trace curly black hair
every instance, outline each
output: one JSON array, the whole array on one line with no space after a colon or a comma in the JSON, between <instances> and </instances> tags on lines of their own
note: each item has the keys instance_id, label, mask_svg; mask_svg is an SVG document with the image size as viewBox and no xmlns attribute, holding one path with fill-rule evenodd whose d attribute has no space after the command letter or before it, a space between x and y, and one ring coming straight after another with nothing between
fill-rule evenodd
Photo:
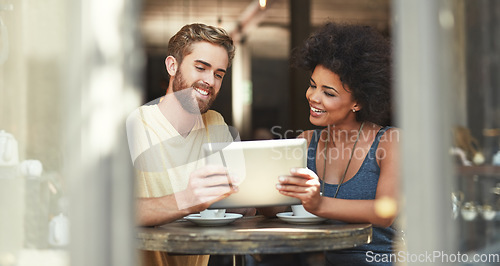
<instances>
[{"instance_id":1,"label":"curly black hair","mask_svg":"<svg viewBox=\"0 0 500 266\"><path fill-rule=\"evenodd\" d=\"M293 50L293 66L312 71L318 65L322 65L339 76L342 83L349 88L354 98L362 107L360 111L356 113L356 120L361 121L369 121L381 125L386 125L390 122L392 73L391 58L391 46L389 41L376 30L368 26L350 24L330 23L326 24L310 36L305 42L303 46Z\"/></svg>"}]
</instances>

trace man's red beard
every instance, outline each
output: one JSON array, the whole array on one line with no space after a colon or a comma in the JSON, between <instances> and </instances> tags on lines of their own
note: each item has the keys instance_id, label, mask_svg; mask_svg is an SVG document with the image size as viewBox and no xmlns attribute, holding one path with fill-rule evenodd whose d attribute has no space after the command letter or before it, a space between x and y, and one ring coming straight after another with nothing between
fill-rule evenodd
<instances>
[{"instance_id":1,"label":"man's red beard","mask_svg":"<svg viewBox=\"0 0 500 266\"><path fill-rule=\"evenodd\" d=\"M183 78L182 74L179 70L174 78L172 86L174 94L180 103L184 110L190 113L195 114L201 114L205 113L209 110L217 95L212 87L206 85L200 81L194 83L189 87ZM206 100L198 98L193 94L197 93L194 88L198 88L200 89L209 91L209 98Z\"/></svg>"}]
</instances>

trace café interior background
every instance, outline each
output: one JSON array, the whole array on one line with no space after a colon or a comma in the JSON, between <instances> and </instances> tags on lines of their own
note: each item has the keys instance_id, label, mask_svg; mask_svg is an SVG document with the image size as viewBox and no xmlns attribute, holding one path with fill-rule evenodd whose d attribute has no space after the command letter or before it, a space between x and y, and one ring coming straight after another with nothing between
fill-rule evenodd
<instances>
[{"instance_id":1,"label":"caf\u00e9 interior background","mask_svg":"<svg viewBox=\"0 0 500 266\"><path fill-rule=\"evenodd\" d=\"M395 73L393 123L403 129L402 147L403 207L400 222L405 230L406 250L416 254L438 250L483 253L500 253L500 88L500 2L493 0L302 0L268 0L264 8L256 0L108 0L64 1L0 0L0 265L135 265L132 191L132 174L126 139L124 121L133 109L162 95L165 88L163 61L167 41L183 24L197 22L223 26L235 38L238 52L214 108L222 113L228 123L239 129L243 139L254 139L256 128L269 130L274 138L295 137L299 131L310 128L304 93L307 85L307 74L289 68L289 52L314 29L328 20L367 24L373 26L394 42Z\"/></svg>"}]
</instances>

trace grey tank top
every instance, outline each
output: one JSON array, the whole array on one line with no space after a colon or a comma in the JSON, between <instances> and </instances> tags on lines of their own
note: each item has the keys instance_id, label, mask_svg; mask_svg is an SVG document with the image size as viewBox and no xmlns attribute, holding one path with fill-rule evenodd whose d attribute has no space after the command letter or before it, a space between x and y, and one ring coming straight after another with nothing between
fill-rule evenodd
<instances>
[{"instance_id":1,"label":"grey tank top","mask_svg":"<svg viewBox=\"0 0 500 266\"><path fill-rule=\"evenodd\" d=\"M380 139L383 135L390 127L383 127L377 134L374 141L371 146L369 151L357 173L353 177L342 184L336 198L347 199L357 199L366 200L375 199L376 191L380 173L380 168L377 163L376 157L376 153ZM351 249L332 252L326 252L326 257L327 261L335 262L335 265L341 265L343 261L348 265L361 265L366 263L366 252L370 251L374 254L385 254L393 252L393 241L396 231L392 226L384 228L378 227L373 227L373 238L371 243ZM316 157L318 142L320 138L321 129L315 129L308 148L307 167L311 170L317 173L316 164ZM338 185L325 183L323 195L329 197L333 197ZM322 186L324 182L320 179ZM386 265L377 263L375 265Z\"/></svg>"}]
</instances>

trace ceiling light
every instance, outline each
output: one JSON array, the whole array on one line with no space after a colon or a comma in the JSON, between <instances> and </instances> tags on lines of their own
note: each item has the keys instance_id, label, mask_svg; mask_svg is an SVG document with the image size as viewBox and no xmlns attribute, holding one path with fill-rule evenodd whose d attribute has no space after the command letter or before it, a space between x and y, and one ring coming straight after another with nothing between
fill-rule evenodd
<instances>
[{"instance_id":1,"label":"ceiling light","mask_svg":"<svg viewBox=\"0 0 500 266\"><path fill-rule=\"evenodd\" d=\"M265 9L267 4L267 0L259 0L259 4L261 9Z\"/></svg>"}]
</instances>

